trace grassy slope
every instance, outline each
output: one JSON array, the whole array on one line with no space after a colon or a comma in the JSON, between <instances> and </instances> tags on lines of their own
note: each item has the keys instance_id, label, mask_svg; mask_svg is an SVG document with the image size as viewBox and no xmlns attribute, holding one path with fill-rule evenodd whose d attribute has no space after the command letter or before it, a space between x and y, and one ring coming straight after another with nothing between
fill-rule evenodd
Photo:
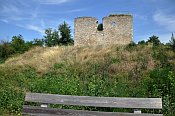
<instances>
[{"instance_id":1,"label":"grassy slope","mask_svg":"<svg viewBox=\"0 0 175 116\"><path fill-rule=\"evenodd\" d=\"M101 96L142 97L161 97L165 95L159 93L165 90L160 91L156 91L160 88L156 82L157 76L162 76L162 78L169 76L172 77L174 76L173 72L175 63L175 56L174 52L163 47L154 49L147 46L127 47L120 47L112 45L113 46L104 46L70 47L72 46L66 47L40 48L40 47L35 48L19 56L8 59L5 63L0 65L0 85L2 85L2 89L0 91L0 112L2 111L6 114L14 113L16 114L20 113L23 102L24 94L27 91L37 92L52 93L65 94L80 95ZM164 103L166 107L164 113L171 112L175 112L172 110L175 106L171 107L172 104ZM171 88L172 90L175 85L174 80L169 84L174 84ZM152 86L153 85L157 86L154 90ZM169 69L169 65L171 65L171 69ZM171 102L174 100L168 100ZM165 99L170 99L166 97ZM151 86L150 83L153 83Z\"/></svg>"}]
</instances>

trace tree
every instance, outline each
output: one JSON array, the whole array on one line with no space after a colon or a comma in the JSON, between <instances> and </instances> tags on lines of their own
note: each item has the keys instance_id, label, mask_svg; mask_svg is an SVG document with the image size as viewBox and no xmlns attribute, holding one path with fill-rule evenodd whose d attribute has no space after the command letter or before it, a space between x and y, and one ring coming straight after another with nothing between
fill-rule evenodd
<instances>
[{"instance_id":1,"label":"tree","mask_svg":"<svg viewBox=\"0 0 175 116\"><path fill-rule=\"evenodd\" d=\"M25 41L26 50L28 50L34 46L33 43L33 41L27 41L26 43Z\"/></svg>"},{"instance_id":2,"label":"tree","mask_svg":"<svg viewBox=\"0 0 175 116\"><path fill-rule=\"evenodd\" d=\"M160 38L154 35L150 37L149 38L147 42L148 44L148 42L153 43L153 46L157 46L161 44L160 40L157 38Z\"/></svg>"},{"instance_id":3,"label":"tree","mask_svg":"<svg viewBox=\"0 0 175 116\"><path fill-rule=\"evenodd\" d=\"M13 36L12 39L11 43L11 47L13 47L13 49L14 49L16 53L22 53L27 50L26 45L25 47L25 42L23 36L19 34L18 36Z\"/></svg>"},{"instance_id":4,"label":"tree","mask_svg":"<svg viewBox=\"0 0 175 116\"><path fill-rule=\"evenodd\" d=\"M63 43L61 44L67 45L67 44L72 42L71 35L71 30L69 25L64 21L63 23L59 25L58 29L60 32L60 37L61 35L60 42L61 43Z\"/></svg>"},{"instance_id":5,"label":"tree","mask_svg":"<svg viewBox=\"0 0 175 116\"><path fill-rule=\"evenodd\" d=\"M59 34L60 33L56 30L55 29L52 33L52 40L53 46L58 45L60 41Z\"/></svg>"},{"instance_id":6,"label":"tree","mask_svg":"<svg viewBox=\"0 0 175 116\"><path fill-rule=\"evenodd\" d=\"M173 32L171 38L171 39L169 43L170 43L170 45L174 51L175 49L175 38L173 34Z\"/></svg>"},{"instance_id":7,"label":"tree","mask_svg":"<svg viewBox=\"0 0 175 116\"><path fill-rule=\"evenodd\" d=\"M0 46L0 60L8 58L8 57L14 53L14 49L11 47L9 42L7 41L1 41Z\"/></svg>"},{"instance_id":8,"label":"tree","mask_svg":"<svg viewBox=\"0 0 175 116\"><path fill-rule=\"evenodd\" d=\"M147 43L143 40L141 41L139 41L138 44L141 45L145 45Z\"/></svg>"},{"instance_id":9,"label":"tree","mask_svg":"<svg viewBox=\"0 0 175 116\"><path fill-rule=\"evenodd\" d=\"M37 46L41 46L42 48L43 44L44 44L42 39L33 38L35 39L32 41L32 45Z\"/></svg>"},{"instance_id":10,"label":"tree","mask_svg":"<svg viewBox=\"0 0 175 116\"><path fill-rule=\"evenodd\" d=\"M59 37L58 31L56 30L53 31L52 28L49 28L45 30L45 32L46 36L45 34L43 41L44 39L45 45L49 47L58 45L60 40Z\"/></svg>"}]
</instances>

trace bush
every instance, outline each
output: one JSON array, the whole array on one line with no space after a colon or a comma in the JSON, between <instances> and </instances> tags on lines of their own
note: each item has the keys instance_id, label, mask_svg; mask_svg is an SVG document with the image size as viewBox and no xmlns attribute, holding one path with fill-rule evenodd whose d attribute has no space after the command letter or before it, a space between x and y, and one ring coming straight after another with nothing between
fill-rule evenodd
<instances>
[{"instance_id":1,"label":"bush","mask_svg":"<svg viewBox=\"0 0 175 116\"><path fill-rule=\"evenodd\" d=\"M175 76L173 72L168 69L165 68L161 69L163 68L159 68L157 69L156 69L152 71L151 71L150 75L150 79L148 83L147 82L148 86L148 96L151 97L161 97L163 101L163 113L167 115L170 114L174 114L175 112L174 110L175 106L175 90L174 92L175 88Z\"/></svg>"},{"instance_id":2,"label":"bush","mask_svg":"<svg viewBox=\"0 0 175 116\"><path fill-rule=\"evenodd\" d=\"M10 46L10 42L5 41L1 41L0 48L0 61L2 62L6 60L4 59L6 59L12 55L12 53L13 55L15 50Z\"/></svg>"},{"instance_id":3,"label":"bush","mask_svg":"<svg viewBox=\"0 0 175 116\"><path fill-rule=\"evenodd\" d=\"M12 42L11 40L10 46L14 49L15 53L22 53L27 50L28 50L25 44L25 43L24 39L22 35L18 35L20 36L13 36L12 38Z\"/></svg>"},{"instance_id":4,"label":"bush","mask_svg":"<svg viewBox=\"0 0 175 116\"><path fill-rule=\"evenodd\" d=\"M103 25L104 24L100 23L97 28L98 31L103 31Z\"/></svg>"},{"instance_id":5,"label":"bush","mask_svg":"<svg viewBox=\"0 0 175 116\"><path fill-rule=\"evenodd\" d=\"M17 114L21 112L21 108L23 104L23 96L24 96L22 92L14 89L15 88L11 88L7 87L2 89L1 87L0 94L0 108L3 109L9 109L7 110L11 113L13 113Z\"/></svg>"},{"instance_id":6,"label":"bush","mask_svg":"<svg viewBox=\"0 0 175 116\"><path fill-rule=\"evenodd\" d=\"M128 51L132 51L136 46L136 43L132 41L132 42L129 43L126 47L126 48Z\"/></svg>"},{"instance_id":7,"label":"bush","mask_svg":"<svg viewBox=\"0 0 175 116\"><path fill-rule=\"evenodd\" d=\"M128 47L130 48L131 47L136 46L136 43L132 41L133 42L129 43Z\"/></svg>"},{"instance_id":8,"label":"bush","mask_svg":"<svg viewBox=\"0 0 175 116\"><path fill-rule=\"evenodd\" d=\"M143 40L141 41L140 42L139 40L138 45L146 45L147 43Z\"/></svg>"}]
</instances>

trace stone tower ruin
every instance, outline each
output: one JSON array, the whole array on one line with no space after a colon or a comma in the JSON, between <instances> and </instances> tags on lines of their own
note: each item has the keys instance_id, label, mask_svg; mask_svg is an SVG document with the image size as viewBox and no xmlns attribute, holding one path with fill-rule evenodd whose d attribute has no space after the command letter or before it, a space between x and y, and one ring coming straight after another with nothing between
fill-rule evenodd
<instances>
[{"instance_id":1,"label":"stone tower ruin","mask_svg":"<svg viewBox=\"0 0 175 116\"><path fill-rule=\"evenodd\" d=\"M103 18L102 22L103 26L103 30L101 31L97 30L98 25L98 21L96 18L92 17L79 17L75 19L74 28L75 29L74 34L74 44L75 46L84 45L96 45L111 44L115 44L124 45L129 44L132 40L133 35L132 20L133 20L132 15L126 14L117 14L113 15L109 15L109 16Z\"/></svg>"}]
</instances>

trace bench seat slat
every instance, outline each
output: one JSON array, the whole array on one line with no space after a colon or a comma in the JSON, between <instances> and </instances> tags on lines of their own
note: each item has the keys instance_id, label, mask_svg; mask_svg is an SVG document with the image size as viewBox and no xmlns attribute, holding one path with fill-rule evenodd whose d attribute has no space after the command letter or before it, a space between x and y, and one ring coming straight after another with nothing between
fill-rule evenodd
<instances>
[{"instance_id":1,"label":"bench seat slat","mask_svg":"<svg viewBox=\"0 0 175 116\"><path fill-rule=\"evenodd\" d=\"M132 98L108 97L101 97L83 96L78 96L64 95L52 94L34 93L26 93L25 101L32 102L44 103L53 104L59 104L72 105L87 106L104 107L124 108L149 109L162 109L162 99L160 98Z\"/></svg>"},{"instance_id":2,"label":"bench seat slat","mask_svg":"<svg viewBox=\"0 0 175 116\"><path fill-rule=\"evenodd\" d=\"M39 107L29 106L24 105L23 108L23 115L28 114L26 115L39 116L58 116L62 115L67 116L164 116L161 114L139 114L127 113L111 112L105 112L93 111L77 110L65 109L49 108L43 108Z\"/></svg>"}]
</instances>

